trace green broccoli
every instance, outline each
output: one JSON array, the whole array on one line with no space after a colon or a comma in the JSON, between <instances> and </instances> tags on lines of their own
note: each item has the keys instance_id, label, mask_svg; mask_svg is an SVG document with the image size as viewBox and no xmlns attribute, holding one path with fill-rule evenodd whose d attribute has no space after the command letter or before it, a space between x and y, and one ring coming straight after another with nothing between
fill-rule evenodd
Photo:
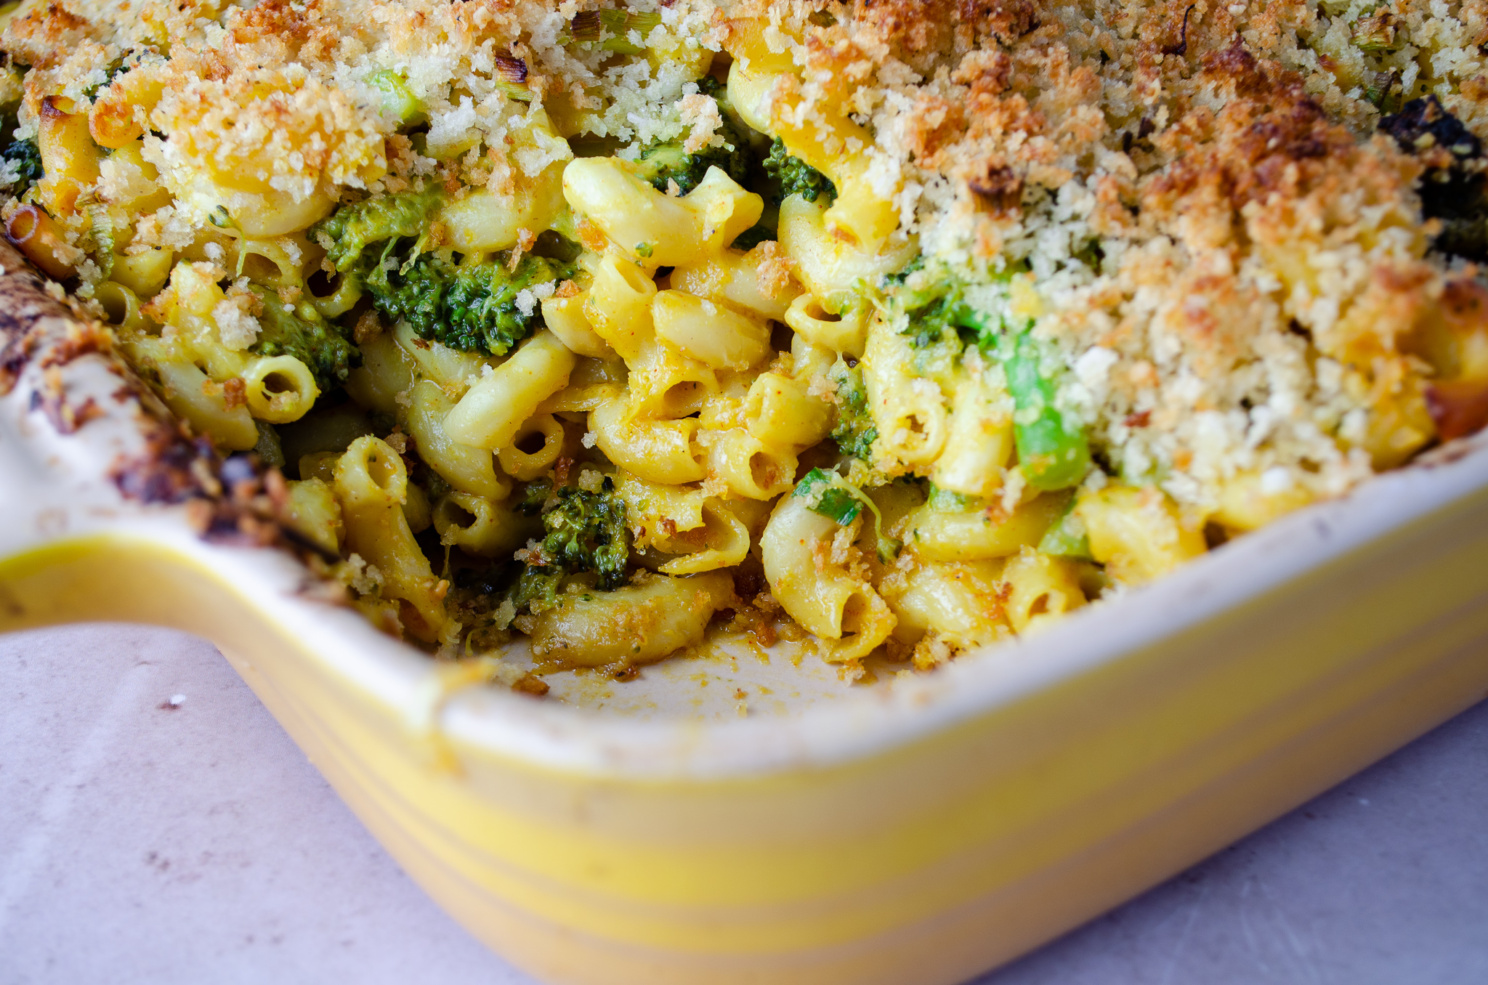
<instances>
[{"instance_id":1,"label":"green broccoli","mask_svg":"<svg viewBox=\"0 0 1488 985\"><path fill-rule=\"evenodd\" d=\"M956 348L966 344L992 344L1001 326L1001 320L976 310L965 298L967 283L938 265L928 270L921 259L902 272L886 279L887 296L891 305L907 317L901 333L909 337L913 348L926 349L944 342Z\"/></svg>"},{"instance_id":2,"label":"green broccoli","mask_svg":"<svg viewBox=\"0 0 1488 985\"><path fill-rule=\"evenodd\" d=\"M776 138L771 145L769 153L762 163L765 173L780 185L780 200L797 193L810 202L815 202L824 194L830 204L837 195L835 186L827 177L798 158L788 154L781 138Z\"/></svg>"},{"instance_id":3,"label":"green broccoli","mask_svg":"<svg viewBox=\"0 0 1488 985\"><path fill-rule=\"evenodd\" d=\"M9 170L16 176L10 191L15 197L19 198L43 177L44 172L37 145L30 139L14 140L0 154L9 166Z\"/></svg>"},{"instance_id":4,"label":"green broccoli","mask_svg":"<svg viewBox=\"0 0 1488 985\"><path fill-rule=\"evenodd\" d=\"M868 410L867 393L861 370L854 361L851 365L840 363L833 375L837 396L837 420L830 435L843 453L868 462L872 457L872 447L878 436L877 429Z\"/></svg>"},{"instance_id":5,"label":"green broccoli","mask_svg":"<svg viewBox=\"0 0 1488 985\"><path fill-rule=\"evenodd\" d=\"M763 223L758 223L740 234L731 245L732 249L747 252L760 243L766 241L775 241L779 237L776 229Z\"/></svg>"},{"instance_id":6,"label":"green broccoli","mask_svg":"<svg viewBox=\"0 0 1488 985\"><path fill-rule=\"evenodd\" d=\"M421 239L426 233L432 216L444 200L442 190L432 185L424 190L385 195L343 205L312 229L312 237L328 250L328 259L343 273L352 270L369 246L384 242L392 243L404 239Z\"/></svg>"},{"instance_id":7,"label":"green broccoli","mask_svg":"<svg viewBox=\"0 0 1488 985\"><path fill-rule=\"evenodd\" d=\"M710 167L717 166L742 186L747 184L756 164L746 132L737 121L728 103L722 86L709 77L699 82L699 90L718 104L723 123L715 133L724 141L723 146L711 145L694 152L685 151L681 139L653 143L644 149L636 163L638 175L659 190L668 191L669 182L675 181L680 194L687 194L700 184Z\"/></svg>"},{"instance_id":8,"label":"green broccoli","mask_svg":"<svg viewBox=\"0 0 1488 985\"><path fill-rule=\"evenodd\" d=\"M424 248L429 225L444 196L436 188L375 198L344 205L315 228L314 235L338 270L355 278L370 295L375 309L389 321L407 321L421 337L461 350L504 354L533 331L541 317L530 295L518 303L523 290L573 277L572 264L536 255L523 256L513 269L507 268L508 255L468 256L458 263L448 249L428 253Z\"/></svg>"},{"instance_id":9,"label":"green broccoli","mask_svg":"<svg viewBox=\"0 0 1488 985\"><path fill-rule=\"evenodd\" d=\"M556 505L541 516L546 535L537 547L529 552L528 560L510 596L517 608L539 611L557 604L557 594L563 582L574 575L592 573L597 576L595 587L601 590L616 589L624 584L630 552L625 504L615 492L612 481L606 476L598 492L572 488L558 488Z\"/></svg>"},{"instance_id":10,"label":"green broccoli","mask_svg":"<svg viewBox=\"0 0 1488 985\"><path fill-rule=\"evenodd\" d=\"M260 335L249 351L262 356L290 355L299 359L310 368L322 393L329 392L345 382L351 369L360 364L360 352L338 327L327 321L308 303L296 306L286 305L274 291L256 289L256 293L262 304L262 310L258 316Z\"/></svg>"},{"instance_id":11,"label":"green broccoli","mask_svg":"<svg viewBox=\"0 0 1488 985\"><path fill-rule=\"evenodd\" d=\"M392 321L406 320L421 337L457 349L502 355L531 334L541 317L537 304L519 305L517 296L529 288L573 277L573 266L550 258L528 255L522 257L514 271L508 268L501 254L458 264L440 254L426 253L390 270L383 262L367 265L360 278L380 314Z\"/></svg>"},{"instance_id":12,"label":"green broccoli","mask_svg":"<svg viewBox=\"0 0 1488 985\"><path fill-rule=\"evenodd\" d=\"M547 479L537 479L527 484L518 494L513 497L515 503L514 510L522 516L538 516L542 512L542 508L552 496L554 487L552 481Z\"/></svg>"},{"instance_id":13,"label":"green broccoli","mask_svg":"<svg viewBox=\"0 0 1488 985\"><path fill-rule=\"evenodd\" d=\"M981 296L982 306L973 303L968 296L977 286L941 262L927 260L921 255L898 273L886 276L882 286L888 306L906 317L901 333L909 337L914 348L923 349L947 340L953 345L977 344L984 349L991 347L1008 331L1003 317L992 310L985 310L989 297ZM1027 269L1025 264L1013 264L1001 273L994 275L982 285L1006 285L1014 275Z\"/></svg>"}]
</instances>

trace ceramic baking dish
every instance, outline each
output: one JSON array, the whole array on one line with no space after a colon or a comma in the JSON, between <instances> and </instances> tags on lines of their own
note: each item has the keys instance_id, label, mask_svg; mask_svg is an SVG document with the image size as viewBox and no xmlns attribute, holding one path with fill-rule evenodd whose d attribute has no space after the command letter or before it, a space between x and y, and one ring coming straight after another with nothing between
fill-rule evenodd
<instances>
[{"instance_id":1,"label":"ceramic baking dish","mask_svg":"<svg viewBox=\"0 0 1488 985\"><path fill-rule=\"evenodd\" d=\"M0 372L12 386L0 406L0 631L85 619L138 620L191 630L213 640L372 832L427 891L479 938L543 980L581 983L954 983L1025 951L1217 850L1486 696L1488 670L1488 446L1450 446L1337 502L1306 510L1204 557L1159 583L1080 612L1038 637L965 656L933 674L908 676L880 666L874 682L848 685L810 654L715 651L661 664L626 684L560 673L545 700L482 683L509 671L491 661L441 664L376 632L352 611L330 604L290 554L201 536L222 526L200 494L214 485L193 448L142 406L129 376L39 294L14 253L0 252Z\"/></svg>"}]
</instances>

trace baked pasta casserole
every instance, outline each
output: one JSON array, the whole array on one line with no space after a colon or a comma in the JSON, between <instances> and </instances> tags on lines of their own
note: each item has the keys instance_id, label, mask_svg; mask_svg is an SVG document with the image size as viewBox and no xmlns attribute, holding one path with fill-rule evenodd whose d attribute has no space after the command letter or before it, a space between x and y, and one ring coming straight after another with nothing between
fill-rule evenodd
<instances>
[{"instance_id":1,"label":"baked pasta casserole","mask_svg":"<svg viewBox=\"0 0 1488 985\"><path fill-rule=\"evenodd\" d=\"M1488 291L1476 263L1488 256L1482 136L1488 134L1488 3L1483 0L1069 0L639 0L626 6L580 0L25 0L4 13L2 212L6 235L79 311L110 326L112 344L180 420L240 473L260 476L297 544L378 625L446 656L490 652L524 636L547 666L597 666L622 674L726 632L800 638L851 677L872 654L926 668L1157 576L1281 515L1332 496L1488 421Z\"/></svg>"}]
</instances>

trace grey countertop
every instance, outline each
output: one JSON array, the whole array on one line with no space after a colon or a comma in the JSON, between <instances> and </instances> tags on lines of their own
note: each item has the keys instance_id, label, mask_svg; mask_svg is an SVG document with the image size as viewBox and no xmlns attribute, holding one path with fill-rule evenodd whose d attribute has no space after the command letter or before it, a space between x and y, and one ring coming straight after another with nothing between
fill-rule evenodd
<instances>
[{"instance_id":1,"label":"grey countertop","mask_svg":"<svg viewBox=\"0 0 1488 985\"><path fill-rule=\"evenodd\" d=\"M378 847L215 650L201 640L157 629L103 625L0 636L0 983L407 982L532 984L444 916ZM1420 985L1488 982L1488 706L1484 704L1204 863L1014 964L979 980L977 985L1112 985L1116 983Z\"/></svg>"}]
</instances>

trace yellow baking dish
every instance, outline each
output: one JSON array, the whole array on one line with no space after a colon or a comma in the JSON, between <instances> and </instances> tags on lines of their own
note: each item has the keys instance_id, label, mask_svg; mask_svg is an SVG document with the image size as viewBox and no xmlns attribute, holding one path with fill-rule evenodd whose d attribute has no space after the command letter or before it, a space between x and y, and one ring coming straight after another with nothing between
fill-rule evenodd
<instances>
[{"instance_id":1,"label":"yellow baking dish","mask_svg":"<svg viewBox=\"0 0 1488 985\"><path fill-rule=\"evenodd\" d=\"M191 505L142 505L121 495L132 463L161 452L162 433L104 355L46 361L72 331L65 320L12 310L0 333L15 384L0 403L0 631L85 619L139 620L187 629L213 640L373 833L428 892L483 941L545 981L586 983L953 983L1021 953L1223 846L1485 696L1488 685L1488 446L1465 444L1226 546L1156 584L1081 612L1035 638L964 656L936 673L910 678L880 667L875 682L847 685L811 655L730 650L664 663L625 684L561 673L541 701L480 682L503 671L493 663L442 664L379 634L354 613L320 600L305 570L285 553L204 541Z\"/></svg>"}]
</instances>

